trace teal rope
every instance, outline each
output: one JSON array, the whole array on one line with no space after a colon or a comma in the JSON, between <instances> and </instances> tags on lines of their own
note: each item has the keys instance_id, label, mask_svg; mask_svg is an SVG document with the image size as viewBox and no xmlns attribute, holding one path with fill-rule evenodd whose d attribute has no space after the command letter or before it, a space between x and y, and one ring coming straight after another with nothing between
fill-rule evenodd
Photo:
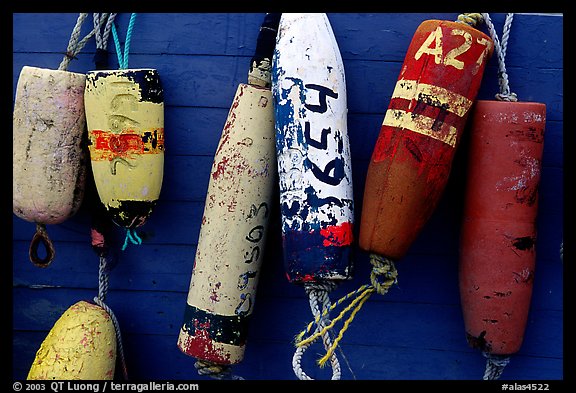
<instances>
[{"instance_id":1,"label":"teal rope","mask_svg":"<svg viewBox=\"0 0 576 393\"><path fill-rule=\"evenodd\" d=\"M138 235L135 229L127 229L126 234L125 240L122 249L123 252L127 247L129 241L134 244L139 245L142 243L142 240Z\"/></svg>"},{"instance_id":2,"label":"teal rope","mask_svg":"<svg viewBox=\"0 0 576 393\"><path fill-rule=\"evenodd\" d=\"M127 69L128 65L129 51L132 33L137 13L132 13L130 19L125 42L124 47L125 45L124 51L122 51L121 46L115 24L112 25L112 31L118 59L119 69Z\"/></svg>"}]
</instances>

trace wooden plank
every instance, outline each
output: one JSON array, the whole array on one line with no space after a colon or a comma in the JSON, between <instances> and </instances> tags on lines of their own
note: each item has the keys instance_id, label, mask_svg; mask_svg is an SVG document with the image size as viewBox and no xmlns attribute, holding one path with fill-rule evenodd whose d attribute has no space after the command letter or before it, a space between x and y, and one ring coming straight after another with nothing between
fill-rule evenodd
<instances>
[{"instance_id":1,"label":"wooden plank","mask_svg":"<svg viewBox=\"0 0 576 393\"><path fill-rule=\"evenodd\" d=\"M238 83L246 82L250 58L215 56L171 56L134 54L130 56L130 68L147 67L156 68L160 75L165 93L165 106L187 106L210 107L229 109ZM376 113L384 115L401 67L401 63L360 60L344 61L347 85L348 108L351 113ZM515 68L510 67L510 87L522 100L544 102L547 106L547 120L562 120L563 78L561 69L544 69L540 70ZM41 55L33 54L14 54L13 85L14 93L20 70L24 65L51 68L57 68L62 57L51 54ZM498 91L496 74L497 67L488 65L477 99L494 99L494 94ZM69 71L85 72L94 68L88 56L80 54L77 62L72 62ZM549 92L544 97L541 92Z\"/></svg>"},{"instance_id":2,"label":"wooden plank","mask_svg":"<svg viewBox=\"0 0 576 393\"><path fill-rule=\"evenodd\" d=\"M144 226L138 229L144 244L120 250L126 233L116 226L112 235L116 265L111 271L107 301L119 319L132 378L159 380L175 379L210 380L197 375L193 359L182 354L176 346L204 207L204 200L213 157L238 83L245 82L263 13L215 13L204 14L186 13L142 13L137 19L130 52L130 67L157 67L163 81L165 93L166 156L164 184L158 205ZM340 355L343 379L420 380L419 388L430 388L429 380L480 380L486 360L466 344L458 290L458 251L463 189L466 179L466 132L443 197L406 257L397 263L399 282L384 296L373 294L356 316L341 343L347 363ZM544 102L548 107L539 205L537 261L529 319L523 345L507 367L503 378L514 380L562 380L564 367L564 264L558 257L564 222L563 87L563 15L515 14L506 59L511 88L521 100ZM90 211L84 204L78 214L64 223L46 228L56 247L56 260L46 269L35 268L28 259L28 248L35 226L13 215L12 340L13 379L24 379L38 347L55 321L74 301L91 299L97 294L98 258L90 246ZM408 45L417 26L425 19L454 19L458 13L330 13L329 17L344 60L349 111L348 124L352 154L356 224L359 220L367 166ZM304 288L287 282L283 265L278 206L274 206L245 358L233 371L249 380L297 380L292 370L293 338L312 318ZM23 64L57 69L78 13L17 13L13 15L13 94ZM333 302L368 282L371 268L366 252L354 249L355 273L351 280L340 284L330 296ZM492 99L498 88L496 57L490 59L478 99ZM68 70L83 73L93 68L94 40L72 61ZM321 370L312 363L323 350L316 346L306 353L303 363L305 371L320 379L330 378L330 368ZM125 36L129 12L118 17L121 41ZM491 14L497 31L501 33L505 13ZM113 45L110 41L110 65L117 66ZM82 31L90 29L91 17Z\"/></svg>"},{"instance_id":3,"label":"wooden plank","mask_svg":"<svg viewBox=\"0 0 576 393\"><path fill-rule=\"evenodd\" d=\"M398 302L375 296L365 303L346 332L344 342L350 345L404 347L419 349L464 351L467 347L460 306L456 305ZM119 293L109 293L106 302L118 318L123 334L169 334L178 332L182 321L186 294L181 292L139 291L126 291ZM14 295L22 300L15 304L14 330L48 331L63 311L76 301L92 299L95 295L94 291L75 289L58 290L53 288L38 289L14 288ZM291 341L313 318L306 299L270 298L259 296L250 325L250 334L270 340ZM526 339L519 353L535 356L561 357L563 352L562 327L562 311L531 309L526 330ZM335 329L337 333L343 325L339 324Z\"/></svg>"},{"instance_id":4,"label":"wooden plank","mask_svg":"<svg viewBox=\"0 0 576 393\"><path fill-rule=\"evenodd\" d=\"M403 380L402 387L412 381L425 381L428 388L435 385L433 381L459 380L478 381L480 385L485 365L485 359L475 351L470 350L462 352L383 347L376 349L370 346L353 346L345 344L341 346L345 356L338 354L344 380L356 379L354 386L361 387L362 380L377 380L384 381ZM157 335L123 334L123 343L129 377L145 375L147 380L161 381L172 380L186 380L209 381L209 377L199 376L194 366L195 359L182 354L175 345L178 335ZM252 336L247 346L244 360L232 368L233 373L249 380L296 380L291 365L294 348L290 343L264 340L256 336ZM562 359L524 355L516 355L505 369L504 380L520 380L552 382L563 379ZM14 380L21 380L25 379L36 352L45 336L46 332L15 332L13 343ZM321 370L313 363L314 357L312 352L305 354L302 366L305 372L317 378L329 379L330 369ZM449 383L447 386L472 386ZM162 362L152 362L156 358L161 358ZM117 381L121 381L121 375L117 373ZM272 365L270 359L276 360Z\"/></svg>"},{"instance_id":5,"label":"wooden plank","mask_svg":"<svg viewBox=\"0 0 576 393\"><path fill-rule=\"evenodd\" d=\"M257 33L264 16L262 13L201 13L179 13L177 19L166 13L140 13L136 20L130 49L131 53L200 54L240 56L252 56L255 49ZM353 59L374 59L401 62L414 32L422 21L430 19L456 20L459 13L329 13L328 15L344 60ZM510 33L507 62L512 66L557 67L562 61L563 35L563 18L559 15L543 15L515 14ZM13 18L14 31L13 44L14 52L64 52L79 14L73 13L14 13ZM119 38L123 44L131 13L122 13L117 16ZM497 32L501 36L505 17L505 13L490 13L491 18ZM89 32L94 22L90 14L81 29L82 37ZM83 50L86 54L95 52L95 44L92 38ZM111 53L111 61L115 61L115 47L111 35L108 48ZM30 45L39 36L43 37L42 45ZM157 28L164 24L168 17L170 21L170 29ZM481 24L480 29L487 33L487 27ZM547 31L546 36L553 39L546 39L541 31Z\"/></svg>"}]
</instances>

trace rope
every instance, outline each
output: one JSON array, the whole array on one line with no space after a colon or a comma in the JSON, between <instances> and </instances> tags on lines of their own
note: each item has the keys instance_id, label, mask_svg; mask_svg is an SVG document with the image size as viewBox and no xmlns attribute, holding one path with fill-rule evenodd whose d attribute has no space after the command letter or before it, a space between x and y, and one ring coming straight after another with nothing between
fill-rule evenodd
<instances>
[{"instance_id":1,"label":"rope","mask_svg":"<svg viewBox=\"0 0 576 393\"><path fill-rule=\"evenodd\" d=\"M109 270L107 264L107 258L104 256L100 256L99 271L99 281L98 296L93 299L95 303L104 309L110 316L114 326L118 346L118 350L120 357L123 375L125 380L128 380L128 375L121 334L119 323L111 308L104 302L106 297L109 285Z\"/></svg>"},{"instance_id":2,"label":"rope","mask_svg":"<svg viewBox=\"0 0 576 393\"><path fill-rule=\"evenodd\" d=\"M127 229L126 231L126 235L124 243L122 247L122 251L124 251L127 247L129 241L133 244L140 245L142 242L142 240L138 235L135 229Z\"/></svg>"},{"instance_id":3,"label":"rope","mask_svg":"<svg viewBox=\"0 0 576 393\"><path fill-rule=\"evenodd\" d=\"M339 380L341 375L340 365L336 355L332 349L333 344L329 334L329 330L325 329L328 322L328 314L330 307L330 300L328 294L336 287L336 283L332 282L306 284L305 289L308 295L310 307L315 319L316 328L314 340L307 340L305 344L301 342L302 332L297 338L296 350L293 357L292 363L295 374L300 380L313 380L302 370L301 363L301 359L304 353L316 338L322 337L324 348L330 353L325 356L331 360L331 366L333 371L332 380Z\"/></svg>"},{"instance_id":4,"label":"rope","mask_svg":"<svg viewBox=\"0 0 576 393\"><path fill-rule=\"evenodd\" d=\"M465 14L460 14L457 19L457 22L464 23L465 23L473 27L480 25L483 21L483 14L479 13L463 13Z\"/></svg>"},{"instance_id":5,"label":"rope","mask_svg":"<svg viewBox=\"0 0 576 393\"><path fill-rule=\"evenodd\" d=\"M119 65L119 69L128 69L128 61L129 51L133 29L137 13L132 13L130 19L125 41L124 46L124 51L122 51L121 45L119 41L118 35L115 24L112 24L112 31L116 49L118 60Z\"/></svg>"},{"instance_id":6,"label":"rope","mask_svg":"<svg viewBox=\"0 0 576 393\"><path fill-rule=\"evenodd\" d=\"M80 34L82 25L84 21L88 15L88 13L80 13L78 17L70 38L67 49L67 51L59 66L58 70L66 71L70 62L81 50L92 36L95 34L96 30L94 29L89 33L81 40L79 41Z\"/></svg>"},{"instance_id":7,"label":"rope","mask_svg":"<svg viewBox=\"0 0 576 393\"><path fill-rule=\"evenodd\" d=\"M94 61L97 70L106 69L108 65L107 56L108 55L107 48L109 37L113 24L113 22L117 14L115 13L94 13L93 17L95 33L96 48L96 52L94 56Z\"/></svg>"},{"instance_id":8,"label":"rope","mask_svg":"<svg viewBox=\"0 0 576 393\"><path fill-rule=\"evenodd\" d=\"M315 320L309 323L306 328L296 336L296 347L308 345L320 337L324 337L327 331L333 328L336 323L343 319L346 314L350 311L350 316L345 321L342 328L333 343L327 348L327 352L322 358L317 361L321 368L332 355L352 321L364 304L374 292L385 295L393 284L397 283L397 271L393 262L389 259L372 253L370 262L373 266L370 276L371 284L362 286L356 290L349 293L340 299L334 304L324 309L321 315L315 316ZM349 305L344 308L336 318L332 319L330 323L324 326L320 324L330 312L350 298L353 298ZM302 339L305 335L310 333L315 324L317 327L316 331L306 339Z\"/></svg>"},{"instance_id":9,"label":"rope","mask_svg":"<svg viewBox=\"0 0 576 393\"><path fill-rule=\"evenodd\" d=\"M36 223L36 231L31 241L29 248L29 258L32 263L38 267L44 268L49 266L55 256L55 250L53 245L48 235L44 224ZM46 251L46 258L40 258L38 254L38 247L41 241L44 246Z\"/></svg>"},{"instance_id":10,"label":"rope","mask_svg":"<svg viewBox=\"0 0 576 393\"><path fill-rule=\"evenodd\" d=\"M499 379L502 374L505 367L510 361L510 357L506 355L499 355L491 354L487 352L483 352L483 354L487 359L486 369L482 380L495 380Z\"/></svg>"},{"instance_id":11,"label":"rope","mask_svg":"<svg viewBox=\"0 0 576 393\"><path fill-rule=\"evenodd\" d=\"M203 360L197 360L194 365L197 370L199 375L208 376L218 380L245 380L240 376L234 375L231 371L231 367L228 365L222 365Z\"/></svg>"},{"instance_id":12,"label":"rope","mask_svg":"<svg viewBox=\"0 0 576 393\"><path fill-rule=\"evenodd\" d=\"M515 102L517 101L517 95L510 91L509 83L505 63L505 59L509 35L514 13L507 13L503 29L502 39L501 43L496 32L493 24L488 13L484 13L483 15L491 37L494 42L495 52L498 59L498 73L500 92L495 95L497 100Z\"/></svg>"}]
</instances>

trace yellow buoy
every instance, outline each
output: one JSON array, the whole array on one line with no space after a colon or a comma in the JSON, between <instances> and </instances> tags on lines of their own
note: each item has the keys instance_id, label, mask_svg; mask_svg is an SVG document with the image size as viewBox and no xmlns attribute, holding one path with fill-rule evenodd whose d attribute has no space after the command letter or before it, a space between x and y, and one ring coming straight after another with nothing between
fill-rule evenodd
<instances>
[{"instance_id":1,"label":"yellow buoy","mask_svg":"<svg viewBox=\"0 0 576 393\"><path fill-rule=\"evenodd\" d=\"M163 179L164 157L164 114L163 91L158 73L155 69L95 70L88 73L84 98L89 140L90 159L95 182L100 199L117 225L131 229L143 225L151 213L159 197Z\"/></svg>"},{"instance_id":2,"label":"yellow buoy","mask_svg":"<svg viewBox=\"0 0 576 393\"><path fill-rule=\"evenodd\" d=\"M28 375L27 380L112 380L114 376L116 356L116 343L115 330L109 314L100 306L83 301L79 301L66 310L56 322L41 345L37 353Z\"/></svg>"}]
</instances>

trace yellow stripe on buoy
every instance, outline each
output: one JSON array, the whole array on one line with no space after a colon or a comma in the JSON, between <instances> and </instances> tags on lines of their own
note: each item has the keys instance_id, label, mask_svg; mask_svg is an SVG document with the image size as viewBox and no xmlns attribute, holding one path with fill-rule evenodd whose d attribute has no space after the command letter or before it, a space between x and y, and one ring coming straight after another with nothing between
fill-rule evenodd
<instances>
[{"instance_id":1,"label":"yellow stripe on buoy","mask_svg":"<svg viewBox=\"0 0 576 393\"><path fill-rule=\"evenodd\" d=\"M83 301L79 301L66 310L53 326L37 352L27 378L29 380L112 380L114 376L116 356L116 343L115 330L109 314L102 307Z\"/></svg>"}]
</instances>

